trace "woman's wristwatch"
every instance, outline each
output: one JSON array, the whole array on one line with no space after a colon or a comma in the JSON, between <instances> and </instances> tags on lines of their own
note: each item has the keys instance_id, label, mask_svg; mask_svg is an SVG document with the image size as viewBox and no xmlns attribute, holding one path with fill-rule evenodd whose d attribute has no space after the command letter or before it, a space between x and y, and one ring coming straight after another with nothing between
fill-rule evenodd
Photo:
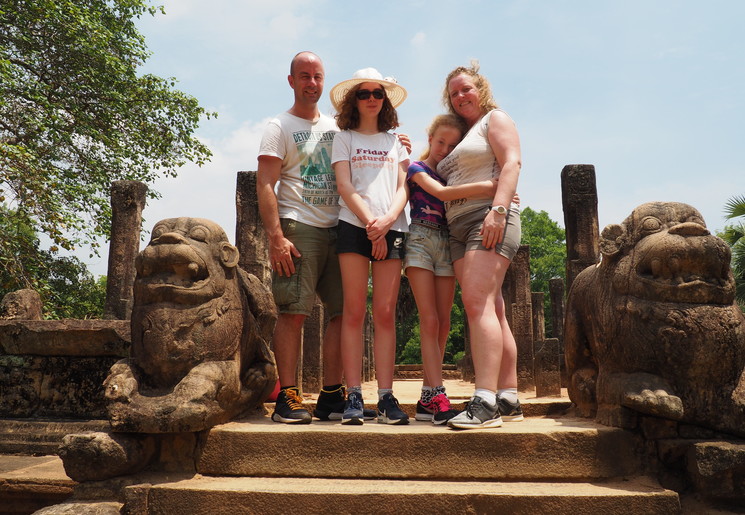
<instances>
[{"instance_id":1,"label":"woman's wristwatch","mask_svg":"<svg viewBox=\"0 0 745 515\"><path fill-rule=\"evenodd\" d=\"M507 211L506 207L502 205L491 206L491 211L495 211L500 215L506 215Z\"/></svg>"}]
</instances>

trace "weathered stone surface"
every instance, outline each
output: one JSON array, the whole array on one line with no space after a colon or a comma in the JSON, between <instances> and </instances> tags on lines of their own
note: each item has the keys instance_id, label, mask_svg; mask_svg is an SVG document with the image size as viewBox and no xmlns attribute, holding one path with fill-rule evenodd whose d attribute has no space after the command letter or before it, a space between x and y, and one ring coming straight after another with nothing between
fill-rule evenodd
<instances>
[{"instance_id":1,"label":"weathered stone surface","mask_svg":"<svg viewBox=\"0 0 745 515\"><path fill-rule=\"evenodd\" d=\"M0 303L0 320L42 320L42 303L39 294L35 290L29 289L24 289L11 292L6 294Z\"/></svg>"},{"instance_id":2,"label":"weathered stone surface","mask_svg":"<svg viewBox=\"0 0 745 515\"><path fill-rule=\"evenodd\" d=\"M565 166L561 173L562 201L566 231L567 252L566 277L568 290L576 277L584 268L597 262L599 257L598 236L599 231L597 205L597 192L594 166L587 164L575 164Z\"/></svg>"},{"instance_id":3,"label":"weathered stone surface","mask_svg":"<svg viewBox=\"0 0 745 515\"><path fill-rule=\"evenodd\" d=\"M505 305L507 317L517 346L517 365L518 387L522 389L529 389L535 386L534 367L534 346L532 297L530 286L530 247L526 245L521 245L506 274L505 286L509 283L509 292L505 297L505 304L510 303L509 309ZM506 299L511 298L511 303Z\"/></svg>"},{"instance_id":4,"label":"weathered stone surface","mask_svg":"<svg viewBox=\"0 0 745 515\"><path fill-rule=\"evenodd\" d=\"M132 320L132 358L118 361L104 384L112 430L121 432L172 433L203 430L243 412L257 408L275 387L276 378L274 359L268 344L276 318L276 310L270 292L253 276L245 273L238 266L238 249L229 243L223 229L209 220L189 218L173 218L155 224L150 243L137 257Z\"/></svg>"},{"instance_id":5,"label":"weathered stone surface","mask_svg":"<svg viewBox=\"0 0 745 515\"><path fill-rule=\"evenodd\" d=\"M561 396L561 385L559 345L558 340L554 338L549 338L541 341L537 341L535 345L535 371L536 397Z\"/></svg>"},{"instance_id":6,"label":"weathered stone surface","mask_svg":"<svg viewBox=\"0 0 745 515\"><path fill-rule=\"evenodd\" d=\"M105 418L105 405L102 385L111 366L119 359L129 354L130 323L123 321L82 320L0 320L0 329L0 416L17 418L38 417L82 418Z\"/></svg>"},{"instance_id":7,"label":"weathered stone surface","mask_svg":"<svg viewBox=\"0 0 745 515\"><path fill-rule=\"evenodd\" d=\"M630 418L623 414L623 409L711 428L732 434L745 435L745 318L734 300L735 283L729 267L730 249L724 241L710 234L699 212L687 204L655 202L641 205L621 224L608 225L602 232L600 246L603 257L599 265L586 268L577 276L569 294L565 331L565 347L567 370L570 376L569 395L584 416L597 416L597 421L614 424Z\"/></svg>"},{"instance_id":8,"label":"weathered stone surface","mask_svg":"<svg viewBox=\"0 0 745 515\"><path fill-rule=\"evenodd\" d=\"M63 462L65 471L70 478L76 481L84 481L105 479L121 475L132 474L142 470L155 453L155 441L147 435L120 434L100 432L89 432L84 433L65 435L59 451L59 455Z\"/></svg>"},{"instance_id":9,"label":"weathered stone surface","mask_svg":"<svg viewBox=\"0 0 745 515\"><path fill-rule=\"evenodd\" d=\"M133 293L132 289L135 276L134 260L139 250L142 217L141 215L145 205L148 187L145 183L138 181L114 181L111 187L111 197L112 219L110 238L107 278L107 289L104 310L104 316L108 319L128 320L132 311Z\"/></svg>"},{"instance_id":10,"label":"weathered stone surface","mask_svg":"<svg viewBox=\"0 0 745 515\"><path fill-rule=\"evenodd\" d=\"M742 501L745 497L745 442L712 441L696 443L689 448L687 458L689 474L697 492L705 498L712 500L735 502L738 507L742 508Z\"/></svg>"},{"instance_id":11,"label":"weathered stone surface","mask_svg":"<svg viewBox=\"0 0 745 515\"><path fill-rule=\"evenodd\" d=\"M78 502L69 502L50 506L34 512L34 515L120 515L123 504L118 502L112 501L89 502L82 501Z\"/></svg>"},{"instance_id":12,"label":"weathered stone surface","mask_svg":"<svg viewBox=\"0 0 745 515\"><path fill-rule=\"evenodd\" d=\"M257 171L239 171L237 175L236 192L236 235L235 242L240 254L240 267L247 272L256 276L262 283L271 289L271 269L268 263L269 259L268 241L259 212L256 185Z\"/></svg>"},{"instance_id":13,"label":"weathered stone surface","mask_svg":"<svg viewBox=\"0 0 745 515\"><path fill-rule=\"evenodd\" d=\"M129 355L130 341L130 322L123 320L42 320L38 321L22 320L9 321L0 319L0 353L10 355L61 356L109 356L121 358Z\"/></svg>"}]
</instances>

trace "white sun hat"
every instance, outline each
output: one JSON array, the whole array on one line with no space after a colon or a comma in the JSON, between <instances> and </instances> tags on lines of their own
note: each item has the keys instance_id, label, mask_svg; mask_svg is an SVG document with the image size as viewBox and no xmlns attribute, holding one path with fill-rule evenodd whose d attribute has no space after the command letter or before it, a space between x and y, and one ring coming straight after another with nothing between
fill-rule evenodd
<instances>
[{"instance_id":1,"label":"white sun hat","mask_svg":"<svg viewBox=\"0 0 745 515\"><path fill-rule=\"evenodd\" d=\"M354 73L351 79L344 80L333 87L330 92L330 97L332 104L337 111L340 111L340 106L349 90L362 83L369 82L379 83L385 90L386 94L394 108L399 107L407 97L407 93L405 89L397 83L396 79L392 77L383 77L379 71L372 67L359 70Z\"/></svg>"}]
</instances>

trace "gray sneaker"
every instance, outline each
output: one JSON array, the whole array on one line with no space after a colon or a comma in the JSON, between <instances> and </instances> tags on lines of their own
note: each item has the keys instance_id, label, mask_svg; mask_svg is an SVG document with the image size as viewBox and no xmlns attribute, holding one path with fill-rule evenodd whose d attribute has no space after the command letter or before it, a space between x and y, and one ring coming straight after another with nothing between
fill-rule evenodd
<instances>
[{"instance_id":1,"label":"gray sneaker","mask_svg":"<svg viewBox=\"0 0 745 515\"><path fill-rule=\"evenodd\" d=\"M502 398L497 398L499 410L502 418L506 422L515 422L524 420L523 414L519 400L514 405L510 402Z\"/></svg>"},{"instance_id":2,"label":"gray sneaker","mask_svg":"<svg viewBox=\"0 0 745 515\"><path fill-rule=\"evenodd\" d=\"M474 396L467 404L465 410L447 422L448 426L452 428L463 429L491 428L502 426L502 421L498 406L488 404L478 396Z\"/></svg>"}]
</instances>

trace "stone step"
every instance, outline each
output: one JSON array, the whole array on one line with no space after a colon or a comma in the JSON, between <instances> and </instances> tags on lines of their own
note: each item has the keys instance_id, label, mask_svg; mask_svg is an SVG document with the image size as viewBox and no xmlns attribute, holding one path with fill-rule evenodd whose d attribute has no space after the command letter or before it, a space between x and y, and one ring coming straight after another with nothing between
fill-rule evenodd
<instances>
[{"instance_id":1,"label":"stone step","mask_svg":"<svg viewBox=\"0 0 745 515\"><path fill-rule=\"evenodd\" d=\"M458 431L424 422L412 421L408 426L392 426L370 422L360 426L347 426L331 421L300 426L274 423L268 416L216 426L211 430L198 466L198 473L214 476L364 478L514 481L584 481L636 475L640 469L640 462L635 450L636 441L629 432L596 424L590 420L567 417L555 418L529 418L521 422L505 422L501 428L481 430Z\"/></svg>"},{"instance_id":2,"label":"stone step","mask_svg":"<svg viewBox=\"0 0 745 515\"><path fill-rule=\"evenodd\" d=\"M571 405L571 401L560 398L554 400L548 399L541 399L533 402L527 401L521 401L521 405L523 412L526 417L541 417L562 415ZM412 418L416 415L416 401L401 401L399 398L399 407ZM454 397L450 397L452 409L461 410L465 408L465 404L470 396L464 398ZM315 408L315 399L310 398L303 403L306 408L312 413ZM271 415L276 403L270 402L265 404L265 408ZM376 402L365 402L365 408L376 409Z\"/></svg>"},{"instance_id":3,"label":"stone step","mask_svg":"<svg viewBox=\"0 0 745 515\"><path fill-rule=\"evenodd\" d=\"M421 513L496 513L527 514L542 513L580 515L601 513L605 515L639 513L680 514L680 502L677 493L662 488L654 479L645 477L589 483L545 482L403 481L364 479L331 479L276 477L241 478L197 476L191 479L155 485L137 485L124 494L131 506L146 506L144 513L210 515L245 513L280 514L295 513L394 513L398 514Z\"/></svg>"},{"instance_id":4,"label":"stone step","mask_svg":"<svg viewBox=\"0 0 745 515\"><path fill-rule=\"evenodd\" d=\"M110 428L107 420L56 420L34 419L0 419L0 454L47 455L56 454L59 445L66 434L90 431L106 431Z\"/></svg>"}]
</instances>

